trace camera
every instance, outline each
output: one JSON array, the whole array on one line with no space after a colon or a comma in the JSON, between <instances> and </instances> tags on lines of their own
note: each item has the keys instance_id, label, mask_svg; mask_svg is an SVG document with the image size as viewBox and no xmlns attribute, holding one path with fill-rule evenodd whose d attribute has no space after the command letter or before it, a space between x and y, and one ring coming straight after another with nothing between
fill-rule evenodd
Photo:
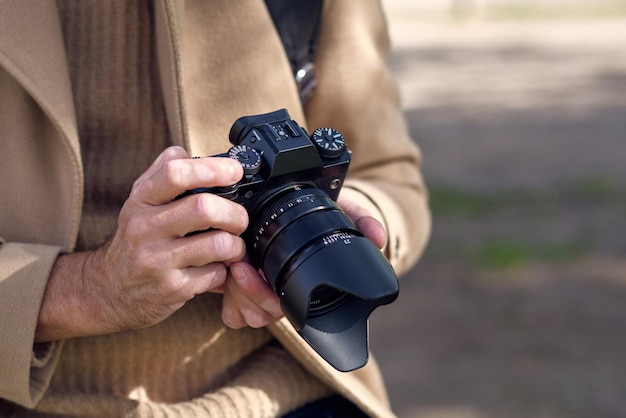
<instances>
[{"instance_id":1,"label":"camera","mask_svg":"<svg viewBox=\"0 0 626 418\"><path fill-rule=\"evenodd\" d=\"M243 236L252 265L263 272L264 278L279 296L284 313L299 334L318 354L339 371L350 371L364 366L368 359L368 318L374 308L395 301L399 290L397 278L390 264L375 245L361 233L336 202L348 170L351 155L341 134L332 128L318 128L310 135L292 119L284 108L271 113L240 117L232 126L229 137L232 147L225 153L214 157L229 157L238 161L244 169L244 177L231 187L199 188L188 191L178 198L197 193L212 193L242 204L249 214L250 223Z\"/></svg>"}]
</instances>

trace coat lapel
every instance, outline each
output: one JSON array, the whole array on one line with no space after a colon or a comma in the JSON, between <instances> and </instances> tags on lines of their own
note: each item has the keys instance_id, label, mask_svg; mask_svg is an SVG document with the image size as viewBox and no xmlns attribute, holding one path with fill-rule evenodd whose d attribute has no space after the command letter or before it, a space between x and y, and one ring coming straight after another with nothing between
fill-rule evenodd
<instances>
[{"instance_id":1,"label":"coat lapel","mask_svg":"<svg viewBox=\"0 0 626 418\"><path fill-rule=\"evenodd\" d=\"M186 0L183 30L184 41L182 45L183 81L190 150L195 155L204 156L226 152L230 146L228 135L231 126L238 117L269 112L282 108L287 108L292 118L300 124L305 123L298 93L292 78L290 67L279 37L263 0L241 2L229 0Z\"/></svg>"},{"instance_id":2,"label":"coat lapel","mask_svg":"<svg viewBox=\"0 0 626 418\"><path fill-rule=\"evenodd\" d=\"M80 168L80 151L71 86L62 32L56 2L52 1L24 0L0 0L0 66L13 76L32 97L53 122L67 142ZM174 143L187 146L183 99L181 92L182 83L181 79L180 54L182 39L182 29L183 1L161 0L156 3L155 11L159 57L159 64L168 122Z\"/></svg>"},{"instance_id":3,"label":"coat lapel","mask_svg":"<svg viewBox=\"0 0 626 418\"><path fill-rule=\"evenodd\" d=\"M171 137L174 144L180 145L189 148L188 134L183 91L181 53L183 41L183 34L184 2L180 0L161 0L156 3L155 14L156 38L160 79L167 119Z\"/></svg>"},{"instance_id":4,"label":"coat lapel","mask_svg":"<svg viewBox=\"0 0 626 418\"><path fill-rule=\"evenodd\" d=\"M22 96L11 98L17 103L27 98L38 106L49 123L41 125L36 116L21 130L17 127L16 138L26 134L18 143L12 142L22 153L22 165L35 164L34 169L29 171L19 181L26 182L28 187L39 187L42 192L32 196L32 203L28 209L31 217L19 218L28 224L21 227L19 222L10 225L9 230L17 228L17 237L27 231L38 230L32 226L44 222L55 213L59 216L58 222L44 229L49 233L37 237L38 242L53 243L68 249L72 249L77 235L82 203L83 175L76 121L63 38L58 12L54 1L21 0L0 0L0 70L11 78L23 91ZM19 188L6 186L5 191L9 197L14 190L16 198L20 195ZM16 165L13 171L19 173L23 167ZM46 209L38 212L29 209L37 207ZM51 129L37 131L45 126ZM18 118L27 116L19 113Z\"/></svg>"},{"instance_id":5,"label":"coat lapel","mask_svg":"<svg viewBox=\"0 0 626 418\"><path fill-rule=\"evenodd\" d=\"M80 168L80 156L74 108L61 27L55 1L21 0L0 0L0 65L17 80L53 121L73 152L75 160Z\"/></svg>"}]
</instances>

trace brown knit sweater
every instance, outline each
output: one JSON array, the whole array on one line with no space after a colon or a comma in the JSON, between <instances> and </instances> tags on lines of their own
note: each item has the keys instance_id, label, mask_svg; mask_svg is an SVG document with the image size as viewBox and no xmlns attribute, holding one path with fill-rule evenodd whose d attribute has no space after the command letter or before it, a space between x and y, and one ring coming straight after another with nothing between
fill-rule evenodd
<instances>
[{"instance_id":1,"label":"brown knit sweater","mask_svg":"<svg viewBox=\"0 0 626 418\"><path fill-rule=\"evenodd\" d=\"M308 402L329 394L330 390L307 372L263 329L232 330L224 326L220 319L221 295L205 294L198 296L165 321L149 329L66 341L58 367L49 389L36 410L52 415L166 417L266 417L280 415ZM57 0L64 32L74 94L85 173L85 200L77 250L96 248L108 240L115 229L117 216L134 180L146 169L163 148L170 144L156 68L150 0L92 2ZM27 416L26 411L19 410L15 416Z\"/></svg>"}]
</instances>

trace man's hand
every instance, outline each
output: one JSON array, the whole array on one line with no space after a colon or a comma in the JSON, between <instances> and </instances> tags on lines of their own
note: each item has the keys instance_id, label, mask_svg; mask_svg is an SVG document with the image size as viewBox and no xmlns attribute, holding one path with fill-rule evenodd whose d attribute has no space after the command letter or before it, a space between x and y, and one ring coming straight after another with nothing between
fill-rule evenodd
<instances>
[{"instance_id":1,"label":"man's hand","mask_svg":"<svg viewBox=\"0 0 626 418\"><path fill-rule=\"evenodd\" d=\"M121 211L114 237L97 251L71 254L59 257L48 283L40 312L36 341L44 341L81 336L96 335L151 326L165 319L197 294L203 293L223 285L227 275L225 264L241 260L245 253L245 244L239 236L248 226L248 215L241 205L209 193L199 193L175 201L178 195L191 188L226 186L236 183L244 175L241 166L233 160L226 158L191 159L181 147L170 147L159 156L148 170L137 179ZM215 230L186 237L189 232L210 229ZM238 299L238 305L246 305Z\"/></svg>"},{"instance_id":2,"label":"man's hand","mask_svg":"<svg viewBox=\"0 0 626 418\"><path fill-rule=\"evenodd\" d=\"M231 264L225 286L213 289L214 293L224 291L224 296L222 312L222 318L225 324L232 328L241 328L247 326L256 327L263 327L283 316L279 298L262 277L253 267L245 262L238 262ZM364 209L350 201L339 197L338 202L344 211L367 238L371 239L378 248L383 248L386 242L387 235L383 226Z\"/></svg>"},{"instance_id":3,"label":"man's hand","mask_svg":"<svg viewBox=\"0 0 626 418\"><path fill-rule=\"evenodd\" d=\"M283 316L279 298L255 269L243 260L246 246L240 236L249 223L247 213L241 205L208 193L202 193L175 200L184 191L199 187L214 187L231 185L240 180L243 174L241 166L233 160L222 158L191 159L181 147L170 147L161 154L152 165L134 184L129 197L122 208L113 239L96 251L70 254L59 257L49 280L42 304L35 341L44 341L110 333L147 327L164 320L197 294L209 291L224 294L222 319L230 328L263 327ZM386 233L382 225L359 206L340 198L339 204L360 230L380 248L385 244ZM185 236L190 232L210 229L207 233Z\"/></svg>"}]
</instances>

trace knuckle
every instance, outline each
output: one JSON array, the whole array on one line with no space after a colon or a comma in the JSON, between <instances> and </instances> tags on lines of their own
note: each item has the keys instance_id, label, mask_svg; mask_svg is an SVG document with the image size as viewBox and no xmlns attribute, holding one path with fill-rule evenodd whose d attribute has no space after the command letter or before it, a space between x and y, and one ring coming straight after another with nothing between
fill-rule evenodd
<instances>
[{"instance_id":1,"label":"knuckle","mask_svg":"<svg viewBox=\"0 0 626 418\"><path fill-rule=\"evenodd\" d=\"M212 217L214 209L213 196L208 193L198 193L193 196L193 211L194 215L203 219L208 219Z\"/></svg>"},{"instance_id":2,"label":"knuckle","mask_svg":"<svg viewBox=\"0 0 626 418\"><path fill-rule=\"evenodd\" d=\"M236 211L237 213L236 217L237 216L240 220L239 224L238 222L239 227L238 234L242 234L247 228L249 224L249 216L245 208L237 203Z\"/></svg>"},{"instance_id":3,"label":"knuckle","mask_svg":"<svg viewBox=\"0 0 626 418\"><path fill-rule=\"evenodd\" d=\"M133 183L131 188L131 192L130 197L134 197L136 201L136 197L138 190L141 186L144 180L141 178L137 178Z\"/></svg>"},{"instance_id":4,"label":"knuckle","mask_svg":"<svg viewBox=\"0 0 626 418\"><path fill-rule=\"evenodd\" d=\"M211 251L218 259L223 260L231 258L238 253L236 241L234 236L228 233L220 231L213 235L210 241L211 245Z\"/></svg>"},{"instance_id":5,"label":"knuckle","mask_svg":"<svg viewBox=\"0 0 626 418\"><path fill-rule=\"evenodd\" d=\"M147 257L141 255L142 251L138 251L134 263L133 270L134 276L136 280L145 284L152 282L158 279L162 273L163 267L159 266L155 261L154 257Z\"/></svg>"},{"instance_id":6,"label":"knuckle","mask_svg":"<svg viewBox=\"0 0 626 418\"><path fill-rule=\"evenodd\" d=\"M140 252L140 262L143 266L144 270L149 272L155 274L166 271L170 268L171 258L170 254L161 252L153 253L149 248L143 247Z\"/></svg>"},{"instance_id":7,"label":"knuckle","mask_svg":"<svg viewBox=\"0 0 626 418\"><path fill-rule=\"evenodd\" d=\"M159 281L158 292L162 295L164 300L172 300L185 301L191 299L195 294L190 289L190 278L186 276L182 276L177 274L171 274Z\"/></svg>"},{"instance_id":8,"label":"knuckle","mask_svg":"<svg viewBox=\"0 0 626 418\"><path fill-rule=\"evenodd\" d=\"M227 327L234 329L239 329L244 327L245 323L235 309L231 306L224 305L222 312L222 320Z\"/></svg>"},{"instance_id":9,"label":"knuckle","mask_svg":"<svg viewBox=\"0 0 626 418\"><path fill-rule=\"evenodd\" d=\"M153 253L152 255L154 244L149 238L152 227L150 220L140 217L130 217L124 226L122 232L123 239L130 250L136 253L137 257L141 259L153 257Z\"/></svg>"},{"instance_id":10,"label":"knuckle","mask_svg":"<svg viewBox=\"0 0 626 418\"><path fill-rule=\"evenodd\" d=\"M169 146L164 150L158 158L163 159L168 159L179 158L188 156L188 155L185 149L179 146Z\"/></svg>"},{"instance_id":11,"label":"knuckle","mask_svg":"<svg viewBox=\"0 0 626 418\"><path fill-rule=\"evenodd\" d=\"M200 283L196 287L195 294L206 292L210 290L221 286L226 282L227 278L227 270L225 266L221 263L212 263L206 266L205 265L205 270L200 278Z\"/></svg>"},{"instance_id":12,"label":"knuckle","mask_svg":"<svg viewBox=\"0 0 626 418\"><path fill-rule=\"evenodd\" d=\"M154 185L155 187L154 179L150 178L146 179L141 178L136 180L133 184L126 202L131 209L135 210L151 206L153 206L150 199L153 193Z\"/></svg>"},{"instance_id":13,"label":"knuckle","mask_svg":"<svg viewBox=\"0 0 626 418\"><path fill-rule=\"evenodd\" d=\"M246 317L246 321L247 325L253 328L260 328L266 326L270 321L270 316L262 312L250 312Z\"/></svg>"},{"instance_id":14,"label":"knuckle","mask_svg":"<svg viewBox=\"0 0 626 418\"><path fill-rule=\"evenodd\" d=\"M164 177L164 181L170 186L175 187L181 187L184 183L184 179L190 175L190 170L189 165L186 160L175 159L168 161L164 164L162 168Z\"/></svg>"},{"instance_id":15,"label":"knuckle","mask_svg":"<svg viewBox=\"0 0 626 418\"><path fill-rule=\"evenodd\" d=\"M143 236L145 229L144 222L142 218L135 216L131 216L127 218L124 230L126 238L129 242L133 243L139 241L141 236Z\"/></svg>"},{"instance_id":16,"label":"knuckle","mask_svg":"<svg viewBox=\"0 0 626 418\"><path fill-rule=\"evenodd\" d=\"M230 235L233 243L232 248L233 250L231 260L235 260L239 261L245 256L246 250L246 245L244 239L239 236Z\"/></svg>"},{"instance_id":17,"label":"knuckle","mask_svg":"<svg viewBox=\"0 0 626 418\"><path fill-rule=\"evenodd\" d=\"M213 195L209 193L199 193L194 195L193 208L194 215L204 220L212 226L221 225L228 225L230 230L235 233L240 234L244 232L248 225L249 219L245 208L241 205L224 198Z\"/></svg>"},{"instance_id":18,"label":"knuckle","mask_svg":"<svg viewBox=\"0 0 626 418\"><path fill-rule=\"evenodd\" d=\"M172 277L168 277L161 282L161 291L168 295L176 295L184 293L185 289L185 281Z\"/></svg>"},{"instance_id":19,"label":"knuckle","mask_svg":"<svg viewBox=\"0 0 626 418\"><path fill-rule=\"evenodd\" d=\"M223 285L226 281L228 273L227 269L225 265L221 263L215 263L212 266L212 270L210 274L211 283L210 287L215 287Z\"/></svg>"}]
</instances>

